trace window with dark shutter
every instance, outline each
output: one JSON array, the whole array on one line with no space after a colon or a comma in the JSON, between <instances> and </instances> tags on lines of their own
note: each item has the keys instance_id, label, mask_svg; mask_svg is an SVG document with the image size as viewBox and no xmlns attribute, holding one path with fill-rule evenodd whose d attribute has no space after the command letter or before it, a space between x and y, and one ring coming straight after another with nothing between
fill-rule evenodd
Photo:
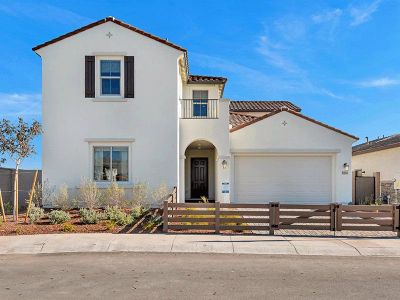
<instances>
[{"instance_id":1,"label":"window with dark shutter","mask_svg":"<svg viewBox=\"0 0 400 300\"><path fill-rule=\"evenodd\" d=\"M85 56L85 98L94 98L95 96L95 56Z\"/></svg>"},{"instance_id":2,"label":"window with dark shutter","mask_svg":"<svg viewBox=\"0 0 400 300\"><path fill-rule=\"evenodd\" d=\"M134 56L125 56L124 59L124 78L125 94L125 98L134 98Z\"/></svg>"}]
</instances>

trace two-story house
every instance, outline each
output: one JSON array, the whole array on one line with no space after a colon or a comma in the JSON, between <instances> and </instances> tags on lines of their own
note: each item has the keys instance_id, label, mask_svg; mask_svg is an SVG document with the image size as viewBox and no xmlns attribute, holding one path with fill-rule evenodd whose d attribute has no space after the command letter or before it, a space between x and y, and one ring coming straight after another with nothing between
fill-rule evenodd
<instances>
[{"instance_id":1,"label":"two-story house","mask_svg":"<svg viewBox=\"0 0 400 300\"><path fill-rule=\"evenodd\" d=\"M111 17L108 17L32 48L42 58L43 136L43 179L57 186L65 183L71 188L78 187L83 176L97 182L99 187L106 187L113 180L127 189L138 182L146 182L152 187L164 182L170 187L178 186L178 202L200 199L201 195L222 202L244 202L251 203L275 201L298 203L350 202L352 194L350 168L352 145L356 137L303 115L300 108L288 101L231 101L224 98L224 88L228 79L221 77L190 75L187 50L181 47Z\"/></svg>"}]
</instances>

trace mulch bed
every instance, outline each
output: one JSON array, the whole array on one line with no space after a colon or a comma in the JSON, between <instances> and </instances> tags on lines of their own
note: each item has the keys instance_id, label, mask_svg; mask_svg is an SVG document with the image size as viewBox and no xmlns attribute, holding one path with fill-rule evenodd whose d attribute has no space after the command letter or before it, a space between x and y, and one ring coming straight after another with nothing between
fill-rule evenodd
<instances>
[{"instance_id":1,"label":"mulch bed","mask_svg":"<svg viewBox=\"0 0 400 300\"><path fill-rule=\"evenodd\" d=\"M68 211L72 220L65 222L73 225L74 231L72 232L64 232L64 224L51 224L47 218L44 218L36 224L25 223L25 215L20 213L18 224L13 221L12 215L6 215L6 222L2 222L0 225L0 236L11 235L23 235L67 233L69 234L74 233L112 233L116 234L121 233L129 234L134 233L158 233L162 231L161 227L154 228L151 230L145 230L143 226L146 220L146 217L141 218L135 223L125 226L121 226L115 225L114 229L108 229L106 225L107 221L101 221L97 224L82 224L77 210ZM153 213L159 213L153 211L150 215ZM0 216L1 222L2 220L2 216Z\"/></svg>"}]
</instances>

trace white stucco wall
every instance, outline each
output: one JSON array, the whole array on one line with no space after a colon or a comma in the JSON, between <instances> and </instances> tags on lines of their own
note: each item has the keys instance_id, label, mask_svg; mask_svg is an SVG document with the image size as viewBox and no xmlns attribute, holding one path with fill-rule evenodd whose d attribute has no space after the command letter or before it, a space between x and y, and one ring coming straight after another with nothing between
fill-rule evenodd
<instances>
[{"instance_id":1,"label":"white stucco wall","mask_svg":"<svg viewBox=\"0 0 400 300\"><path fill-rule=\"evenodd\" d=\"M367 175L371 176L375 172L380 172L380 176L382 181L390 181L394 179L400 180L400 147L396 147L398 148L394 148L353 156L352 159L352 170L362 169Z\"/></svg>"},{"instance_id":2,"label":"white stucco wall","mask_svg":"<svg viewBox=\"0 0 400 300\"><path fill-rule=\"evenodd\" d=\"M215 171L216 176L215 189L215 199L224 202L229 202L229 194L222 194L221 182L229 182L230 177L229 166L230 153L229 138L229 100L223 99L219 99L219 115L217 119L180 119L180 143L179 147L180 157L180 169L179 192L179 201L184 202L186 189L185 184L185 152L187 147L193 142L199 140L204 140L212 143L215 147L215 160L216 164ZM224 159L228 161L228 167L225 169L222 168L222 162ZM202 84L201 90L206 87Z\"/></svg>"},{"instance_id":3,"label":"white stucco wall","mask_svg":"<svg viewBox=\"0 0 400 300\"><path fill-rule=\"evenodd\" d=\"M351 159L352 143L356 140L286 112L282 112L231 133L230 136L230 141L233 158L237 155L246 153L273 154L300 154L304 155L317 154L328 155L332 156L333 170L332 182L333 192L332 199L336 202L348 203L352 201L352 190L351 173L344 175L342 173L344 163L350 163ZM232 182L232 193L234 193L234 182ZM232 172L231 177L231 182L234 177ZM285 120L286 126L282 124Z\"/></svg>"},{"instance_id":4,"label":"white stucco wall","mask_svg":"<svg viewBox=\"0 0 400 300\"><path fill-rule=\"evenodd\" d=\"M82 176L92 178L90 143L87 138L100 144L108 142L130 146L130 180L127 186L139 181L146 182L152 187L164 182L170 187L177 185L178 171L178 101L179 97L178 66L177 62L182 52L115 24L108 22L36 51L42 57L43 87L43 180L49 179L50 184L59 185L64 183L71 187L79 185ZM106 56L121 58L125 55L135 55L135 99L113 99L109 101L99 98L95 100L84 97L84 86L85 74L84 63L85 55ZM113 33L111 39L106 36L107 32ZM96 78L96 86L100 80Z\"/></svg>"}]
</instances>

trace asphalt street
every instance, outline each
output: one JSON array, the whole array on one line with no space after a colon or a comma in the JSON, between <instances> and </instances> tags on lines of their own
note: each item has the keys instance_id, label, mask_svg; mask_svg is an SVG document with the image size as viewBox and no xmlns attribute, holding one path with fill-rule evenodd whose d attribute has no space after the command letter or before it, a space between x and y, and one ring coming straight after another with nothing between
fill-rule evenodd
<instances>
[{"instance_id":1,"label":"asphalt street","mask_svg":"<svg viewBox=\"0 0 400 300\"><path fill-rule=\"evenodd\" d=\"M400 258L311 256L286 256L217 254L153 253L70 253L64 254L9 255L0 255L0 299L158 299L311 299L397 299L400 294Z\"/></svg>"}]
</instances>

